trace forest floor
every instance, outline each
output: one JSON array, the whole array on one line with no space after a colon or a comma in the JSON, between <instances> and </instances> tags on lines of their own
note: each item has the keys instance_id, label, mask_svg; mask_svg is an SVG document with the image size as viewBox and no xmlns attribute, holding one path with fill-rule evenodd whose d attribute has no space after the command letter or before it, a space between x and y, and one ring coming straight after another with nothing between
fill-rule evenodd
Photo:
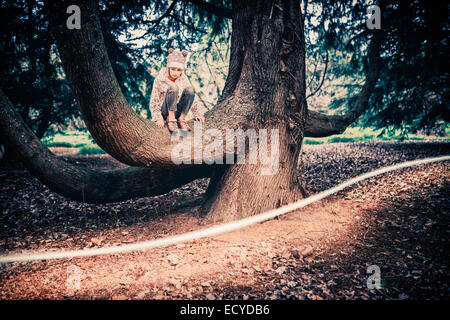
<instances>
[{"instance_id":1,"label":"forest floor","mask_svg":"<svg viewBox=\"0 0 450 320\"><path fill-rule=\"evenodd\" d=\"M0 266L0 299L341 299L449 299L450 213L450 163L446 161L403 169L369 179L325 199L272 220L229 233L162 248L128 253L94 257L14 263ZM69 200L52 192L23 169L0 167L0 254L80 249L125 244L168 236L208 227L197 213L202 193L206 190L208 179L200 179L164 195L101 205L85 204ZM305 177L311 194L327 189L352 177L388 165L414 159L450 154L450 142L415 142L395 143L377 142L373 143L342 143L304 146L303 153ZM61 155L65 160L99 170L126 167L107 155ZM373 270L368 267L380 269L381 288L370 289L367 284ZM79 276L79 288L74 286L74 276ZM54 147L55 154L68 152Z\"/></svg>"}]
</instances>

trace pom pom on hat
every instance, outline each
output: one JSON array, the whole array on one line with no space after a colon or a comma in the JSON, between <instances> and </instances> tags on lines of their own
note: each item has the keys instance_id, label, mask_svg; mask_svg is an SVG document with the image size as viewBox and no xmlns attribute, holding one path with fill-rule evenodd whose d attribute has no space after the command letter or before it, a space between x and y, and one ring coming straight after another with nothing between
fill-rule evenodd
<instances>
[{"instance_id":1,"label":"pom pom on hat","mask_svg":"<svg viewBox=\"0 0 450 320\"><path fill-rule=\"evenodd\" d=\"M169 50L169 54L167 58L167 67L170 68L176 68L185 69L186 56L188 55L188 51L184 50L180 52L179 50L175 50L171 48Z\"/></svg>"}]
</instances>

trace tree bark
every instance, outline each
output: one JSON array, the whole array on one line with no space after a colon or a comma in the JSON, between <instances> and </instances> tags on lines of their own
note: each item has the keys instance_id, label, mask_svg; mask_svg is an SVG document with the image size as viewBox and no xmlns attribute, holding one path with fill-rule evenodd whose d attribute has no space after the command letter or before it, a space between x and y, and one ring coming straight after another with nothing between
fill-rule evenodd
<instances>
[{"instance_id":1,"label":"tree bark","mask_svg":"<svg viewBox=\"0 0 450 320\"><path fill-rule=\"evenodd\" d=\"M210 182L202 208L208 219L218 222L231 220L252 215L284 205L303 197L305 193L298 180L298 164L307 110L305 95L305 57L302 16L297 1L284 1L277 5L272 1L233 1L233 23L232 48L230 60L230 74L227 79L225 100L232 98L243 102L251 111L251 115L243 125L243 128L265 129L277 129L279 133L278 145L279 149L278 169L275 174L261 175L261 170L265 167L262 163L248 164L248 153L245 164L232 164L215 172Z\"/></svg>"},{"instance_id":2,"label":"tree bark","mask_svg":"<svg viewBox=\"0 0 450 320\"><path fill-rule=\"evenodd\" d=\"M36 136L40 139L42 138L50 125L51 111L48 106L42 110L42 114L40 117L40 118L36 131Z\"/></svg>"}]
</instances>

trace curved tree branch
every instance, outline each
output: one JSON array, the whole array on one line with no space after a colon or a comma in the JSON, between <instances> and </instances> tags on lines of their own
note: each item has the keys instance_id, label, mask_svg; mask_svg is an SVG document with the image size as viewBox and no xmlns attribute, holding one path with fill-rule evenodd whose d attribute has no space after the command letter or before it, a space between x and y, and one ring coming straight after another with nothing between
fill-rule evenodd
<instances>
[{"instance_id":1,"label":"curved tree branch","mask_svg":"<svg viewBox=\"0 0 450 320\"><path fill-rule=\"evenodd\" d=\"M322 86L324 82L327 71L329 56L328 51L326 51L326 55L325 66L321 82L314 92L309 94L306 98L307 99L314 95L319 91Z\"/></svg>"},{"instance_id":2,"label":"curved tree branch","mask_svg":"<svg viewBox=\"0 0 450 320\"><path fill-rule=\"evenodd\" d=\"M361 115L368 107L368 102L377 82L381 65L381 60L380 56L382 35L380 30L376 30L372 38L368 51L369 65L365 82L359 94L353 107L345 115L326 115L310 110L308 112L307 121L305 131L305 136L310 137L324 137L341 133Z\"/></svg>"},{"instance_id":3,"label":"curved tree branch","mask_svg":"<svg viewBox=\"0 0 450 320\"><path fill-rule=\"evenodd\" d=\"M95 171L80 165L76 166L62 160L49 151L28 127L10 101L0 88L0 135L8 148L12 148L29 171L52 190L62 195L74 200L95 203L104 203L162 194L199 178L209 177L212 173L214 166L203 165L186 167L182 169L146 168L129 168L107 171Z\"/></svg>"},{"instance_id":4,"label":"curved tree branch","mask_svg":"<svg viewBox=\"0 0 450 320\"><path fill-rule=\"evenodd\" d=\"M319 63L318 61L317 63L315 63L314 67L314 71L312 72L312 76L311 76L307 85L305 86L308 88L310 88L312 84L314 77L313 75L315 75L317 70L317 67Z\"/></svg>"},{"instance_id":5,"label":"curved tree branch","mask_svg":"<svg viewBox=\"0 0 450 320\"><path fill-rule=\"evenodd\" d=\"M179 168L186 165L176 163L178 159L172 158L172 150L174 146L179 145L180 141L171 141L171 137L166 128L158 128L153 121L140 117L129 105L122 93L110 63L105 46L95 1L83 0L45 1L45 6L50 22L50 28L57 41L61 61L86 125L97 144L109 154L121 162L133 166L162 166L168 168ZM234 101L222 101L212 110L206 113L206 119L202 129L215 128L225 133L226 128L238 127L240 122L245 120L249 111L248 108L241 107ZM79 5L82 16L81 29L68 29L66 25L66 8L75 3ZM200 146L191 143L185 139L182 143L190 149L191 159L195 159L195 148L203 150L209 144L202 140ZM227 113L235 118L223 117L224 111L230 108L232 102L232 109ZM225 149L222 154L213 154L214 159L225 158Z\"/></svg>"}]
</instances>

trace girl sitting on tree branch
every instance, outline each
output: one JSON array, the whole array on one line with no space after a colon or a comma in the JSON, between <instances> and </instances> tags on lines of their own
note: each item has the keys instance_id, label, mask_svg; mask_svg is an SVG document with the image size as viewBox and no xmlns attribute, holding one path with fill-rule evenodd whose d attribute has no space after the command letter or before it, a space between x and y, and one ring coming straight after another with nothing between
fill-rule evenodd
<instances>
[{"instance_id":1,"label":"girl sitting on tree branch","mask_svg":"<svg viewBox=\"0 0 450 320\"><path fill-rule=\"evenodd\" d=\"M184 50L180 52L179 50L169 49L169 54L167 58L167 66L160 71L154 82L150 102L150 108L152 119L160 128L164 127L164 123L166 120L169 131L173 132L179 129L191 131L185 119L189 110L191 109L195 120L204 121L204 117L200 110L195 94L194 90L184 72L188 52Z\"/></svg>"}]
</instances>

